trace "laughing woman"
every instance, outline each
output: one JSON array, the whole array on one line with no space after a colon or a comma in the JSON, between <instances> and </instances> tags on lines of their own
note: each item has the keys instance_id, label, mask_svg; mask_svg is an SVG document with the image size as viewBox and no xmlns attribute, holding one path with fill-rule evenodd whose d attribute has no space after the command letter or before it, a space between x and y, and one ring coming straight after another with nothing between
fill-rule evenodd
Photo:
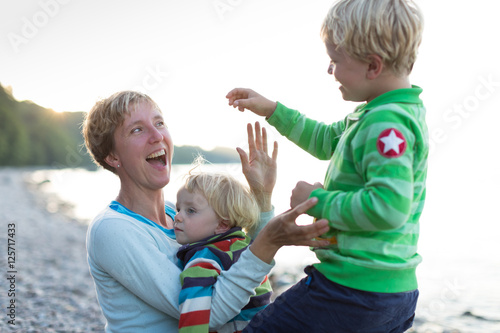
<instances>
[{"instance_id":1,"label":"laughing woman","mask_svg":"<svg viewBox=\"0 0 500 333\"><path fill-rule=\"evenodd\" d=\"M176 253L180 246L176 241L173 226L175 211L165 203L162 189L169 183L173 148L173 143L159 107L152 99L142 93L125 91L98 102L86 116L83 128L86 147L97 164L119 176L121 186L117 197L94 219L87 232L87 248L90 271L95 283L98 300L106 320L106 332L177 332L179 317L178 298L181 287L179 277L181 270L177 263ZM234 317L248 301L255 289L273 266L273 257L281 246L293 245L322 246L321 242L311 240L328 229L325 221L306 226L296 226L295 219L315 204L313 199L265 223L272 217L270 200L276 177L276 153L272 158L268 156L265 132L261 133L257 124L255 139L249 127L249 156L239 150L244 172L263 212L261 218L262 229L252 244L229 270L221 273L214 287L214 295L211 308L210 327L215 329Z\"/></svg>"}]
</instances>

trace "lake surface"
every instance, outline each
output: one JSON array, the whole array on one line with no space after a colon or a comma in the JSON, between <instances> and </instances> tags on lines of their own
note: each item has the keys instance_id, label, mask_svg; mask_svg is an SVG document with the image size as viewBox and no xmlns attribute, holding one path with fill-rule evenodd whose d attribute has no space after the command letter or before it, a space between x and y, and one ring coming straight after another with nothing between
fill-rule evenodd
<instances>
[{"instance_id":1,"label":"lake surface","mask_svg":"<svg viewBox=\"0 0 500 333\"><path fill-rule=\"evenodd\" d=\"M478 217L476 221L472 221L468 211L458 204L444 201L443 194L450 191L446 183L441 181L439 176L430 174L428 181L428 192L426 205L421 220L421 233L418 252L423 256L423 262L417 269L420 294L414 331L430 333L452 332L491 333L500 332L500 254L498 243L500 232L500 225L498 216L489 221ZM54 212L63 210L83 223L87 223L117 195L119 188L118 178L109 172L102 170L93 172L81 169L63 169L61 170L38 170L31 173L31 179L46 196L47 209ZM273 197L276 213L280 213L288 209L290 193L298 180L303 179L310 182L321 181L326 169L326 164L322 163L301 167L297 166L288 172L280 169L278 180ZM276 257L275 272L283 284L292 283L303 276L302 269L307 265L316 261L314 254L306 247L288 247L281 249ZM190 169L190 165L174 165L172 171L172 180L164 191L166 200L175 201L177 191L183 183L183 177ZM243 182L240 164L205 165L205 169L228 172ZM299 224L311 223L310 216L303 216L298 219ZM313 179L312 175L316 175L319 179Z\"/></svg>"}]
</instances>

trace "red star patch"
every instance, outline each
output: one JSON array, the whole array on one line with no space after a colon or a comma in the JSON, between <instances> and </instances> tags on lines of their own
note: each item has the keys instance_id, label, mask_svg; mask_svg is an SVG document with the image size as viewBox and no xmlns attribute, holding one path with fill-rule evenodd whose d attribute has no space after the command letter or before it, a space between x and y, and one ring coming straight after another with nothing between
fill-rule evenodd
<instances>
[{"instance_id":1,"label":"red star patch","mask_svg":"<svg viewBox=\"0 0 500 333\"><path fill-rule=\"evenodd\" d=\"M406 140L401 132L394 128L388 128L381 132L377 140L377 148L380 154L385 157L390 158L395 158L401 156L405 152L407 145Z\"/></svg>"}]
</instances>

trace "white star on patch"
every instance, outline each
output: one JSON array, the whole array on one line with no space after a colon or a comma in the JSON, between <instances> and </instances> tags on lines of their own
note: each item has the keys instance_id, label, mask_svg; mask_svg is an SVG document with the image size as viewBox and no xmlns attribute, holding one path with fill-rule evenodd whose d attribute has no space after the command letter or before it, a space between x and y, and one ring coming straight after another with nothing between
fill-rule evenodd
<instances>
[{"instance_id":1,"label":"white star on patch","mask_svg":"<svg viewBox=\"0 0 500 333\"><path fill-rule=\"evenodd\" d=\"M404 142L405 141L398 137L394 131L392 129L388 136L380 138L380 139L384 144L384 148L383 152L384 154L391 150L395 150L396 154L400 154L400 147L399 149L400 144Z\"/></svg>"}]
</instances>

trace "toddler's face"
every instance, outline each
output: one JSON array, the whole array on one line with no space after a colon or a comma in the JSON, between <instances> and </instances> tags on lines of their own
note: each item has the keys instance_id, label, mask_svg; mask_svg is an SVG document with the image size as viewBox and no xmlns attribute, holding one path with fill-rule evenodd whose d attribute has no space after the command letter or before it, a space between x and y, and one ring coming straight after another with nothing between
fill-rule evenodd
<instances>
[{"instance_id":1,"label":"toddler's face","mask_svg":"<svg viewBox=\"0 0 500 333\"><path fill-rule=\"evenodd\" d=\"M195 242L215 234L218 227L221 219L217 215L204 196L196 192L189 192L187 189L183 188L179 190L177 197L177 202L176 207L178 212L175 217L174 224L174 230L177 241L181 244L185 244Z\"/></svg>"}]
</instances>

